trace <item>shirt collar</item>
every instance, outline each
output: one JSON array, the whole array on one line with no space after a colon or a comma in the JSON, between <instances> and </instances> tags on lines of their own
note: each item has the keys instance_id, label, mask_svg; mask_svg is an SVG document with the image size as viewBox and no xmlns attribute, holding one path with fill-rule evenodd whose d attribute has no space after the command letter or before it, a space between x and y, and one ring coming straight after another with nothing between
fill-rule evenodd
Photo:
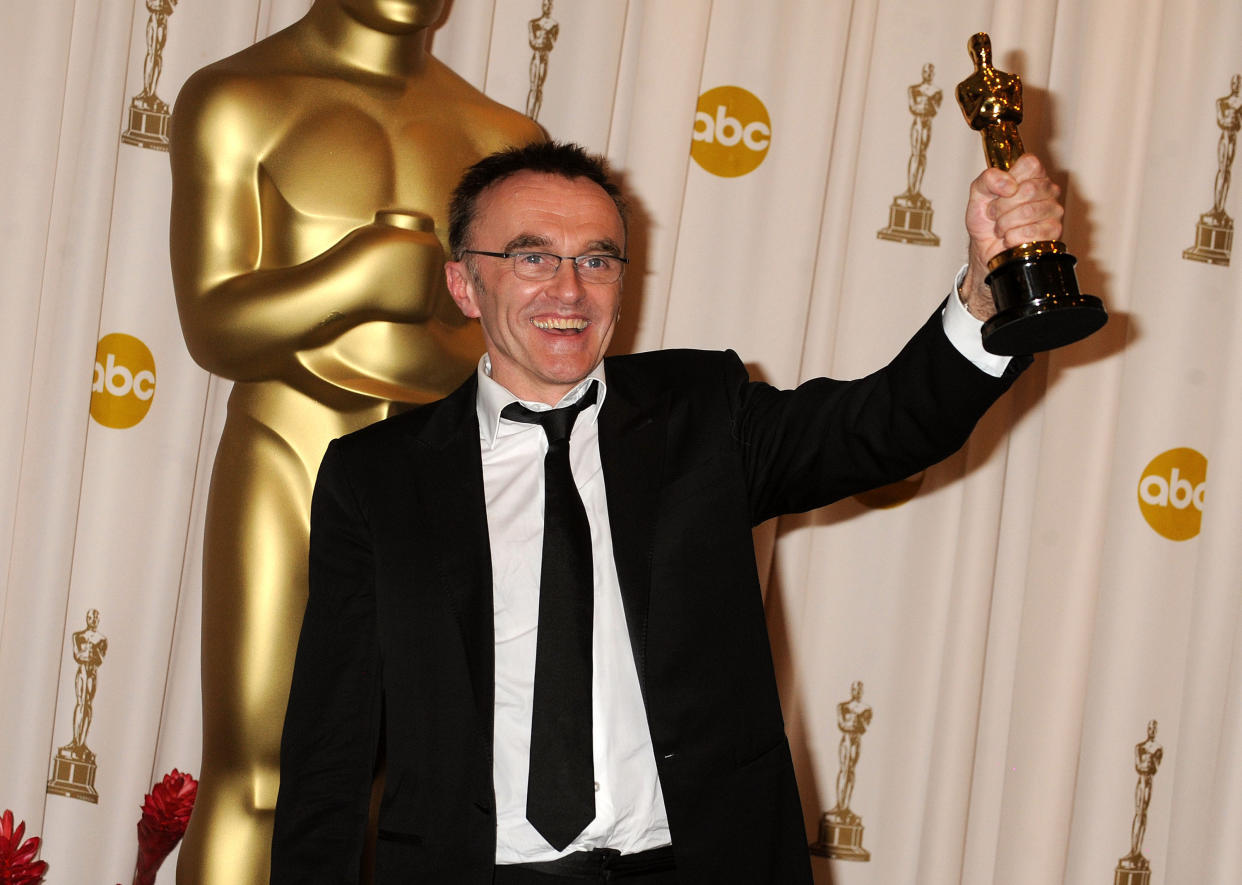
<instances>
[{"instance_id":1,"label":"shirt collar","mask_svg":"<svg viewBox=\"0 0 1242 885\"><path fill-rule=\"evenodd\" d=\"M489 355L485 353L480 359L477 370L478 388L476 407L482 445L486 448L491 448L495 442L499 425L501 412L509 403L518 402L536 412L571 404L580 399L589 383L594 380L599 383L595 406L586 408L583 414L587 421L595 421L605 398L607 385L602 361L554 406L538 402L523 401L491 377L491 363Z\"/></svg>"}]
</instances>

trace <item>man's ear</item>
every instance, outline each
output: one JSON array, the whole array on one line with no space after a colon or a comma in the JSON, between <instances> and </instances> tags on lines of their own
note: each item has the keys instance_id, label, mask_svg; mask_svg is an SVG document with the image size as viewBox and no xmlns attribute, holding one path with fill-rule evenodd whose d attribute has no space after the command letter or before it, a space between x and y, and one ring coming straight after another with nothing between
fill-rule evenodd
<instances>
[{"instance_id":1,"label":"man's ear","mask_svg":"<svg viewBox=\"0 0 1242 885\"><path fill-rule=\"evenodd\" d=\"M446 281L451 296L461 312L468 318L479 318L481 314L477 299L477 295L472 274L463 261L450 261L445 264Z\"/></svg>"}]
</instances>

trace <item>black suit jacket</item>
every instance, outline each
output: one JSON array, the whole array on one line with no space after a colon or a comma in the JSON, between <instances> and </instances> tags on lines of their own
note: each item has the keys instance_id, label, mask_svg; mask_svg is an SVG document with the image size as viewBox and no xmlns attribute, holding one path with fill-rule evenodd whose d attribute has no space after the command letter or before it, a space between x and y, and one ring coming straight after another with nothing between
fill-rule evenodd
<instances>
[{"instance_id":1,"label":"black suit jacket","mask_svg":"<svg viewBox=\"0 0 1242 885\"><path fill-rule=\"evenodd\" d=\"M960 356L944 336L937 313L888 367L860 381L812 380L789 392L751 381L734 353L671 351L612 358L605 362L607 395L599 417L599 444L623 602L666 805L680 880L687 883L810 883L804 824L778 700L751 539L752 526L776 514L803 511L909 475L957 450L979 418L1028 361L1017 359L1004 379L989 378ZM310 589L286 719L273 851L272 883L356 882L377 745L385 742L387 765L376 858L376 883L490 884L496 827L492 775L493 657L492 582L473 378L445 400L381 422L333 443L324 457L312 505Z\"/></svg>"}]
</instances>

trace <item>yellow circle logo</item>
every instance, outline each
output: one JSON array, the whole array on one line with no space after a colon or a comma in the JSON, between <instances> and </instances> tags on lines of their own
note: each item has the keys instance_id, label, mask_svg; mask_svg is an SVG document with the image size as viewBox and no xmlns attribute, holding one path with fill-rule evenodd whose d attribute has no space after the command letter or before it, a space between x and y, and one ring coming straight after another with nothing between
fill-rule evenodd
<instances>
[{"instance_id":1,"label":"yellow circle logo","mask_svg":"<svg viewBox=\"0 0 1242 885\"><path fill-rule=\"evenodd\" d=\"M1189 448L1175 448L1155 457L1144 470L1137 489L1139 507L1145 519L1156 532L1170 540L1181 541L1196 537L1200 532L1206 487L1207 458L1197 451Z\"/></svg>"},{"instance_id":2,"label":"yellow circle logo","mask_svg":"<svg viewBox=\"0 0 1242 885\"><path fill-rule=\"evenodd\" d=\"M155 363L151 352L140 339L121 333L113 333L105 336L98 342L93 375L90 414L98 423L111 428L122 429L134 426L145 417L150 408L156 385Z\"/></svg>"},{"instance_id":3,"label":"yellow circle logo","mask_svg":"<svg viewBox=\"0 0 1242 885\"><path fill-rule=\"evenodd\" d=\"M768 151L771 137L771 123L766 107L755 95L738 86L720 86L703 93L699 98L694 122L691 156L705 171L721 177L737 177L751 172L762 163Z\"/></svg>"}]
</instances>

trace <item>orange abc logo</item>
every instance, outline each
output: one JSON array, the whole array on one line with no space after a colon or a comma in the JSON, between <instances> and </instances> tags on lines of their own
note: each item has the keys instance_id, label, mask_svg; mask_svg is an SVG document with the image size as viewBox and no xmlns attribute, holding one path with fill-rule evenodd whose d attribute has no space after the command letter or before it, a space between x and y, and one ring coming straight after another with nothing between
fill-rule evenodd
<instances>
[{"instance_id":1,"label":"orange abc logo","mask_svg":"<svg viewBox=\"0 0 1242 885\"><path fill-rule=\"evenodd\" d=\"M1161 535L1171 540L1180 541L1196 537L1200 532L1206 487L1207 458L1192 448L1175 448L1159 455L1146 466L1138 485L1138 503L1143 516L1152 528Z\"/></svg>"},{"instance_id":2,"label":"orange abc logo","mask_svg":"<svg viewBox=\"0 0 1242 885\"><path fill-rule=\"evenodd\" d=\"M90 408L91 415L98 423L111 428L122 429L134 426L146 416L155 393L156 381L155 364L151 352L140 339L121 333L114 333L103 336L98 343L94 367Z\"/></svg>"},{"instance_id":3,"label":"orange abc logo","mask_svg":"<svg viewBox=\"0 0 1242 885\"><path fill-rule=\"evenodd\" d=\"M694 122L691 155L698 164L708 172L721 177L738 177L751 172L762 163L767 154L771 138L771 122L766 107L755 95L738 86L720 86L703 93L699 98Z\"/></svg>"}]
</instances>

